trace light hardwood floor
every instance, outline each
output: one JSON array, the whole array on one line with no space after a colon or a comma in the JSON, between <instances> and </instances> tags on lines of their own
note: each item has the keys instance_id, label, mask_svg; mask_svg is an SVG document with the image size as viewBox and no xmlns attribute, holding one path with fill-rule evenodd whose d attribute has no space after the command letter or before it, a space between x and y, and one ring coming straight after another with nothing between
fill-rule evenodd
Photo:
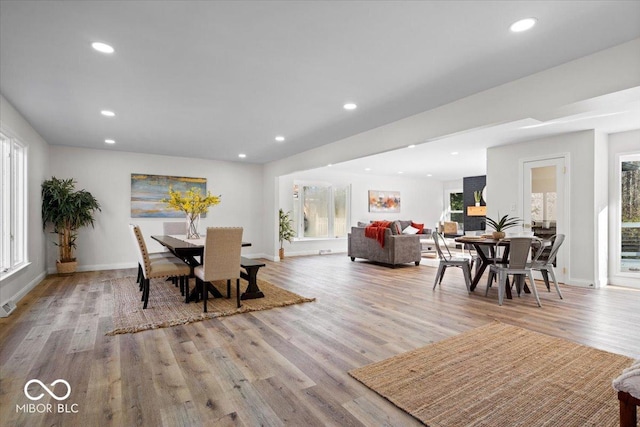
<instances>
[{"instance_id":1,"label":"light hardwood floor","mask_svg":"<svg viewBox=\"0 0 640 427\"><path fill-rule=\"evenodd\" d=\"M135 274L134 269L80 273L70 276L50 276L19 303L18 308L9 318L0 319L0 424L8 426L219 426L233 425L350 426L412 426L421 424L349 376L347 371L439 340L496 320L632 357L640 357L640 291L616 287L597 290L563 286L564 301L538 283L543 307L538 309L531 294L515 298L498 307L495 286L485 298L483 282L472 295L467 295L459 269L448 269L441 287L432 292L435 268L409 265L393 269L361 261L351 262L345 254L288 258L280 263L267 262L259 277L305 296L318 298L314 302L126 335L104 336L112 326L112 290L106 279ZM49 383L59 378L69 381L73 391L66 403L78 413L23 413L15 407L29 402L22 389L31 378ZM59 403L48 397L41 402Z\"/></svg>"}]
</instances>

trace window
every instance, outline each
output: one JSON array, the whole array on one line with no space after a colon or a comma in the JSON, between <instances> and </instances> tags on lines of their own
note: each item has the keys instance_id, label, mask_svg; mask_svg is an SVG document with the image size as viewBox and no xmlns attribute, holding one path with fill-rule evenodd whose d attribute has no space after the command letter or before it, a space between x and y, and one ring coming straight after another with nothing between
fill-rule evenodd
<instances>
[{"instance_id":1,"label":"window","mask_svg":"<svg viewBox=\"0 0 640 427\"><path fill-rule=\"evenodd\" d=\"M458 190L453 190L448 193L448 211L446 217L449 221L456 222L459 224L459 229L462 229L464 222L464 213L463 192Z\"/></svg>"},{"instance_id":2,"label":"window","mask_svg":"<svg viewBox=\"0 0 640 427\"><path fill-rule=\"evenodd\" d=\"M297 239L330 238L346 238L350 224L349 222L350 190L349 186L335 186L328 184L318 184L296 183L294 187L294 217Z\"/></svg>"},{"instance_id":3,"label":"window","mask_svg":"<svg viewBox=\"0 0 640 427\"><path fill-rule=\"evenodd\" d=\"M27 263L26 232L27 195L26 190L26 147L15 138L11 138L5 133L0 132L0 139L2 159L0 163L0 187L1 191L0 202L0 223L2 234L2 240L0 246L0 276L19 268Z\"/></svg>"},{"instance_id":4,"label":"window","mask_svg":"<svg viewBox=\"0 0 640 427\"><path fill-rule=\"evenodd\" d=\"M621 156L620 167L620 235L620 265L619 272L634 275L640 275L640 154Z\"/></svg>"}]
</instances>

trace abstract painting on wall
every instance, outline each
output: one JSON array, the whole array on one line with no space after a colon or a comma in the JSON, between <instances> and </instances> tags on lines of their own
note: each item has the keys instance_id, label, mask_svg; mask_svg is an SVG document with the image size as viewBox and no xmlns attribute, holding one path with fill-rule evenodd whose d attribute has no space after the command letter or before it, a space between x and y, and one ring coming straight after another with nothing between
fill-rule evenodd
<instances>
[{"instance_id":1,"label":"abstract painting on wall","mask_svg":"<svg viewBox=\"0 0 640 427\"><path fill-rule=\"evenodd\" d=\"M183 193L194 187L200 189L201 194L206 194L206 178L178 177L172 176L141 174L131 174L131 218L185 218L185 213L171 208L161 200L169 197L169 188Z\"/></svg>"},{"instance_id":2,"label":"abstract painting on wall","mask_svg":"<svg viewBox=\"0 0 640 427\"><path fill-rule=\"evenodd\" d=\"M369 202L369 212L373 212L396 213L400 212L401 203L400 192L398 191L385 191L369 190L368 194Z\"/></svg>"}]
</instances>

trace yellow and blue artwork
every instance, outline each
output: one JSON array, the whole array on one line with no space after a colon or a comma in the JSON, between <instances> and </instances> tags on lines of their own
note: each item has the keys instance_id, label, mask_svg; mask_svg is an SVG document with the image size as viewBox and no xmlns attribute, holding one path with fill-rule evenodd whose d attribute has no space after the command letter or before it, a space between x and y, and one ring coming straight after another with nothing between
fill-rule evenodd
<instances>
[{"instance_id":1,"label":"yellow and blue artwork","mask_svg":"<svg viewBox=\"0 0 640 427\"><path fill-rule=\"evenodd\" d=\"M190 189L195 188L200 189L201 194L206 194L206 178L182 177L131 173L131 218L185 218L185 213L181 211L173 209L161 200L169 197L169 188L183 193Z\"/></svg>"}]
</instances>

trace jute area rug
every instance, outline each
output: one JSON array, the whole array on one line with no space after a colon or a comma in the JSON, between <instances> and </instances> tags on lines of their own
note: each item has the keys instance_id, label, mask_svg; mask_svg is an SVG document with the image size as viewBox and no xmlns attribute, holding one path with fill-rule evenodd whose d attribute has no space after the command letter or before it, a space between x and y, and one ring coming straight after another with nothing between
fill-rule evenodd
<instances>
[{"instance_id":1,"label":"jute area rug","mask_svg":"<svg viewBox=\"0 0 640 427\"><path fill-rule=\"evenodd\" d=\"M355 378L428 426L435 427L483 426L490 427L534 426L583 427L587 426L602 427L619 425L617 396L610 383L631 363L632 359L516 327L496 322L403 354L348 372Z\"/></svg>"},{"instance_id":2,"label":"jute area rug","mask_svg":"<svg viewBox=\"0 0 640 427\"><path fill-rule=\"evenodd\" d=\"M306 302L314 301L316 298L306 298L281 288L266 281L258 279L258 285L261 291L265 294L264 298L244 300L240 308L236 308L235 283L232 283L231 298L208 298L208 313L204 313L202 302L186 304L178 288L163 279L151 279L148 309L142 309L141 292L134 276L111 280L111 285L113 292L113 315L114 329L105 335L113 335L127 333L133 333L145 330L175 326L218 317L263 310ZM226 297L226 281L214 282L215 287ZM241 279L241 293L246 287L248 283ZM190 288L194 287L194 280L190 279Z\"/></svg>"}]
</instances>

